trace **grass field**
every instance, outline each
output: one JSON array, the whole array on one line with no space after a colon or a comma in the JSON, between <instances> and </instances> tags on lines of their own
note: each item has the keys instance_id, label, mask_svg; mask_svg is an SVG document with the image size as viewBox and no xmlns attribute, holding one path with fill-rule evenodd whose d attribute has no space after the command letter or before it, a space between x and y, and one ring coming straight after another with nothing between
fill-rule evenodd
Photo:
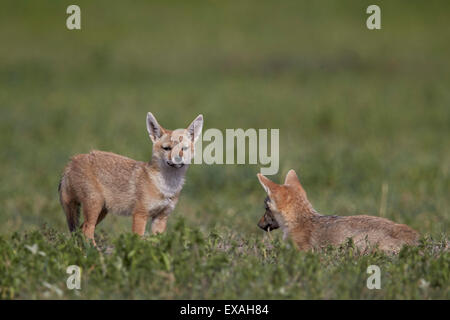
<instances>
[{"instance_id":1,"label":"grass field","mask_svg":"<svg viewBox=\"0 0 450 320\"><path fill-rule=\"evenodd\" d=\"M0 16L0 223L0 298L22 299L37 298L71 298L176 299L180 298L345 299L450 299L450 257L447 246L450 217L450 33L448 1L378 2L382 10L382 30L370 31L365 27L367 1L287 1L276 5L270 1L134 1L127 4L104 1L77 1L82 10L82 31L68 31L65 26L66 8L72 1L32 1L3 1ZM321 253L300 253L277 232L266 234L255 226L263 211L264 192L256 178L259 165L194 165L188 171L187 182L164 235L139 239L131 235L131 218L108 216L97 229L101 252L87 246L79 236L70 237L56 191L62 169L72 155L95 149L115 152L142 161L151 157L151 144L145 128L146 111L151 111L165 128L185 127L200 113L204 114L205 128L280 128L280 171L271 178L280 183L289 169L296 169L314 207L323 214L353 215L358 214L382 215L418 230L424 237L420 248L407 248L394 258L380 253L358 257L350 244ZM83 267L82 290L72 292L66 288L66 267L73 264ZM382 289L366 289L367 265L381 266Z\"/></svg>"}]
</instances>

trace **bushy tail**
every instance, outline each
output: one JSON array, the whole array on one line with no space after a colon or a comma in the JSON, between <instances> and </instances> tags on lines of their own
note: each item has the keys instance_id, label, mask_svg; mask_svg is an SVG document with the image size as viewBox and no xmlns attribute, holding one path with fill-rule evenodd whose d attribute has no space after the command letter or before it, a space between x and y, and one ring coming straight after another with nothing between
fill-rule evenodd
<instances>
[{"instance_id":1,"label":"bushy tail","mask_svg":"<svg viewBox=\"0 0 450 320\"><path fill-rule=\"evenodd\" d=\"M64 175L60 181L58 188L60 198L60 202L63 209L66 215L67 224L70 231L71 232L75 231L79 225L80 205L75 199L71 199L66 189L66 180Z\"/></svg>"}]
</instances>

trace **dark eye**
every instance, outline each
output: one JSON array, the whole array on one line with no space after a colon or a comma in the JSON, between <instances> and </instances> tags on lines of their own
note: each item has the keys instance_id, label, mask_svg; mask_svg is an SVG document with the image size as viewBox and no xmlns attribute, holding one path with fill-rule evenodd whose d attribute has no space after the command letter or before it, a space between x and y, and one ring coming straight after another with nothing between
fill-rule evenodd
<instances>
[{"instance_id":1,"label":"dark eye","mask_svg":"<svg viewBox=\"0 0 450 320\"><path fill-rule=\"evenodd\" d=\"M167 146L166 147L162 147L163 149L167 151L171 150L171 147Z\"/></svg>"},{"instance_id":2,"label":"dark eye","mask_svg":"<svg viewBox=\"0 0 450 320\"><path fill-rule=\"evenodd\" d=\"M265 209L268 210L270 209L268 204L270 203L270 198L268 197L267 196L264 202Z\"/></svg>"}]
</instances>

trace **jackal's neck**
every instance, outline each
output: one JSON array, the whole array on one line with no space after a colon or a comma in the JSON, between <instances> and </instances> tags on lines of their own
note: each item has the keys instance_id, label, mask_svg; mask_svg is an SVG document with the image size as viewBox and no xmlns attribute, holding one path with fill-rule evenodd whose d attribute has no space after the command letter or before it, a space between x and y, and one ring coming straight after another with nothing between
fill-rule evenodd
<instances>
[{"instance_id":1,"label":"jackal's neck","mask_svg":"<svg viewBox=\"0 0 450 320\"><path fill-rule=\"evenodd\" d=\"M171 167L161 163L161 162L152 160L148 165L150 178L152 179L156 186L164 197L172 197L180 192L183 186L188 165L178 168Z\"/></svg>"},{"instance_id":2,"label":"jackal's neck","mask_svg":"<svg viewBox=\"0 0 450 320\"><path fill-rule=\"evenodd\" d=\"M305 199L297 199L295 206L290 207L290 214L286 215L288 218L287 224L288 232L294 241L301 250L306 250L310 249L314 240L312 239L313 231L316 227L315 223L316 219L320 214L313 208L311 204L305 197Z\"/></svg>"},{"instance_id":3,"label":"jackal's neck","mask_svg":"<svg viewBox=\"0 0 450 320\"><path fill-rule=\"evenodd\" d=\"M295 204L296 205L292 206L293 214L295 216L298 218L307 218L312 217L320 215L319 214L313 207L312 205L306 197L306 195L301 195L295 200Z\"/></svg>"},{"instance_id":4,"label":"jackal's neck","mask_svg":"<svg viewBox=\"0 0 450 320\"><path fill-rule=\"evenodd\" d=\"M313 207L311 203L310 202L306 200L302 205L302 206L300 210L300 215L311 216L316 216L320 215Z\"/></svg>"}]
</instances>

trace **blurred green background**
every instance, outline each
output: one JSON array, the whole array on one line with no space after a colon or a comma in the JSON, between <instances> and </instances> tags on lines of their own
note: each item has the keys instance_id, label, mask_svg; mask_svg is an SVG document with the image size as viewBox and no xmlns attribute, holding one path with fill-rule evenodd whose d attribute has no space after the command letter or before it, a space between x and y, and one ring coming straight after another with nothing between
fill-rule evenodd
<instances>
[{"instance_id":1,"label":"blurred green background","mask_svg":"<svg viewBox=\"0 0 450 320\"><path fill-rule=\"evenodd\" d=\"M450 1L376 1L381 8L382 29L373 31L366 29L366 9L373 1L137 1L130 2L76 1L81 8L82 30L69 31L66 27L66 7L74 1L2 1L0 15L0 232L4 234L47 224L67 233L65 218L59 204L57 188L62 169L72 155L96 149L115 152L138 160L148 160L151 155L151 142L146 134L145 115L150 110L164 127L172 129L186 126L201 112L205 117L205 128L280 128L280 172L271 178L280 182L291 167L297 171L313 205L320 213L345 215L364 214L383 215L398 222L407 223L422 233L436 236L448 230L450 195L450 76ZM173 216L184 216L188 224L208 231L214 226L228 226L243 235L263 236L256 224L263 211L264 191L256 180L259 165L194 165L188 170L187 182ZM108 233L131 231L131 219L109 216L99 227ZM380 204L383 184L386 196L386 206Z\"/></svg>"}]
</instances>

